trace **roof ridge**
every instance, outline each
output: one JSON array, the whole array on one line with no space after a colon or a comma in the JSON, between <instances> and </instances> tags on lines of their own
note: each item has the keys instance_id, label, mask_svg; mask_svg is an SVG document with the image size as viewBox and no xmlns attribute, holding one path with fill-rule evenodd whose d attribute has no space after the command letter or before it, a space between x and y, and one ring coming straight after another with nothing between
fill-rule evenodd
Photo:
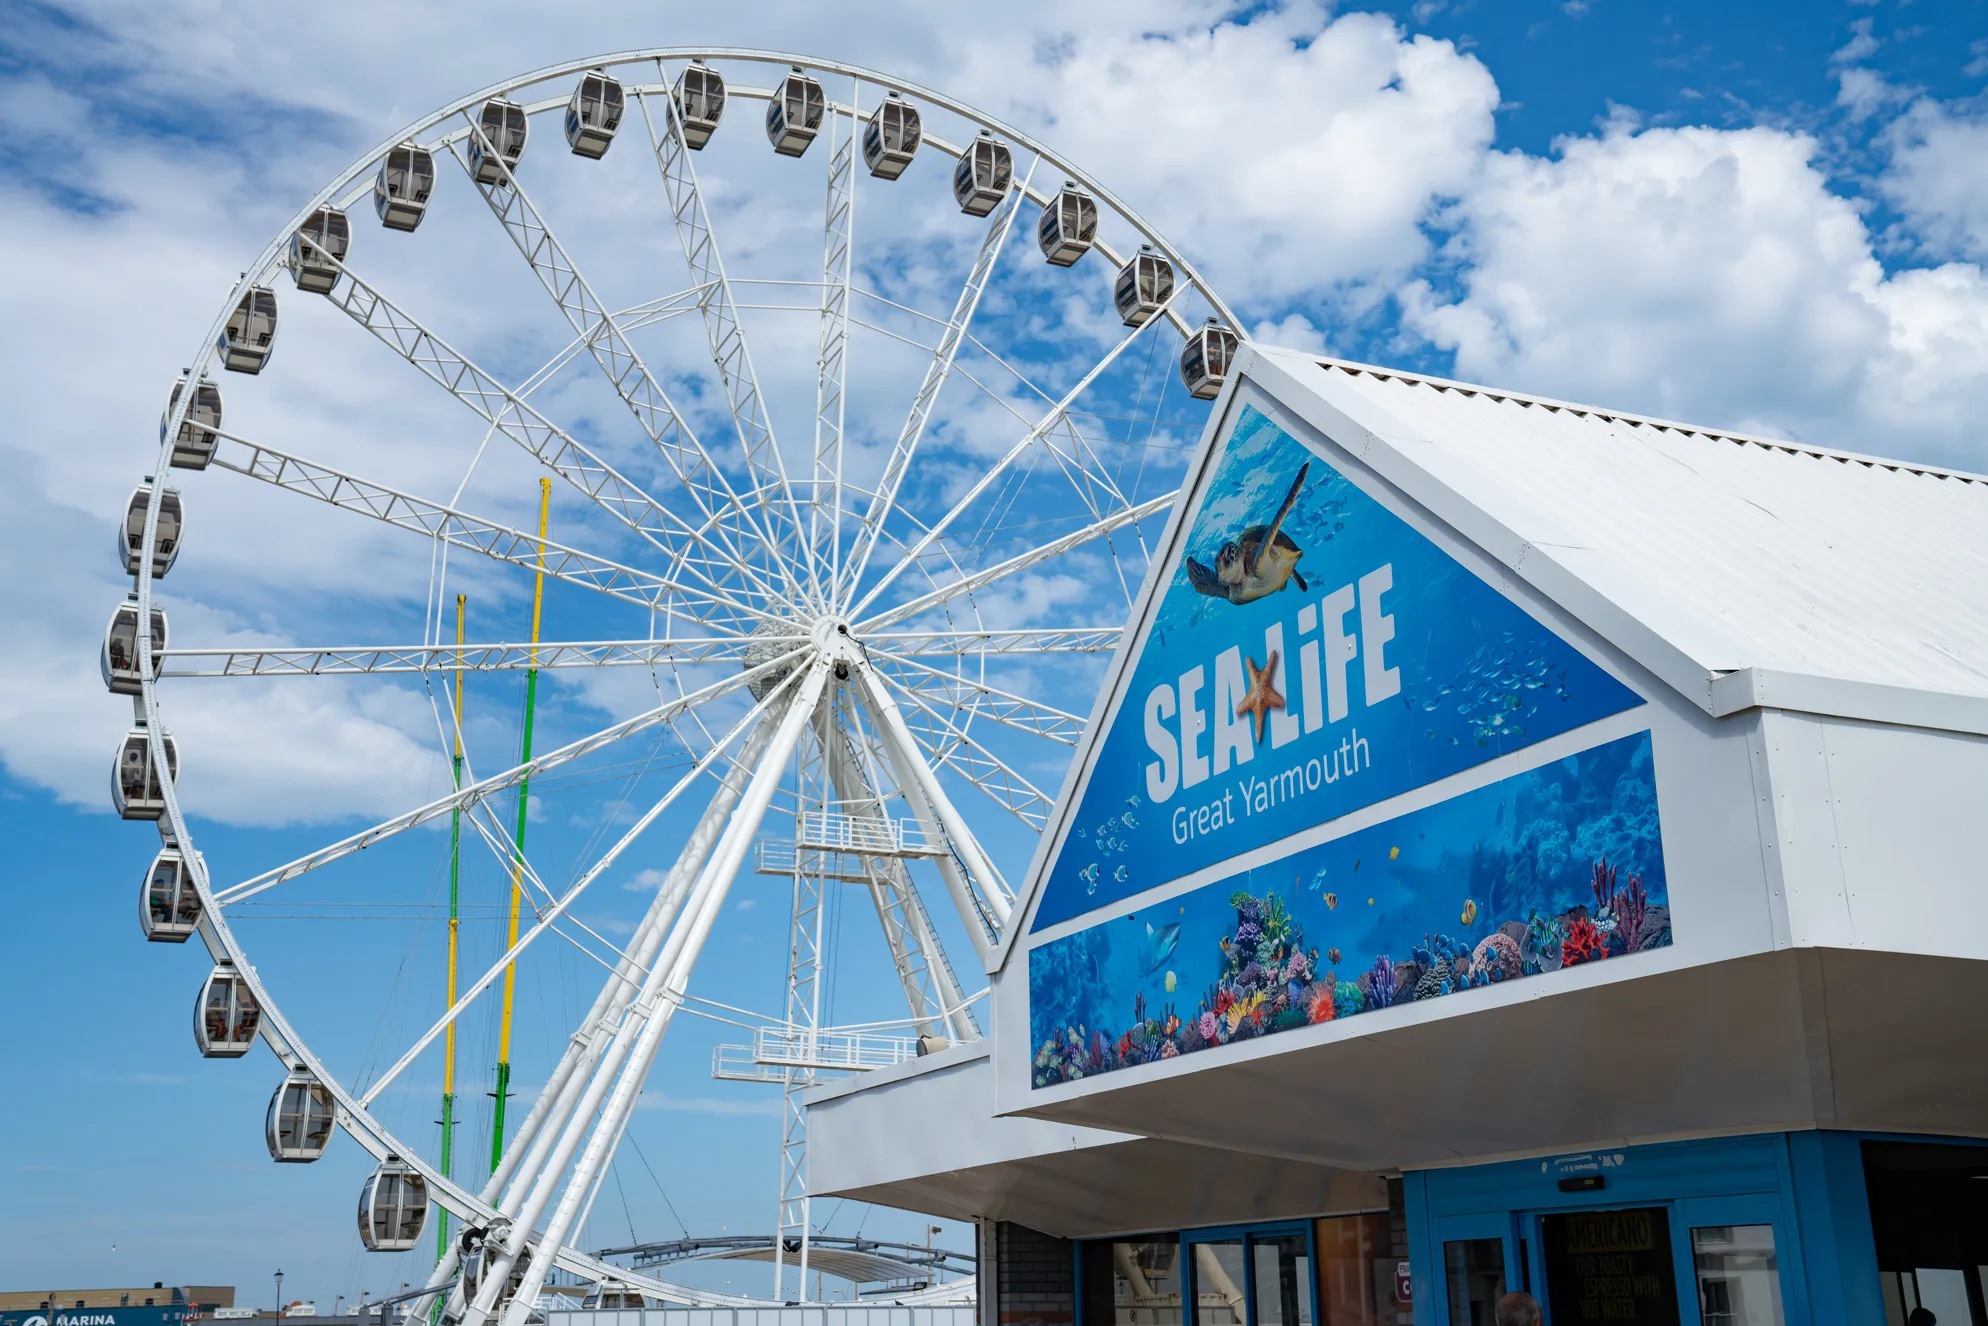
<instances>
[{"instance_id":1,"label":"roof ridge","mask_svg":"<svg viewBox=\"0 0 1988 1326\"><path fill-rule=\"evenodd\" d=\"M1943 479L1956 479L1966 483L1988 485L1988 475L1973 472L1695 424L1440 377L1425 373L1364 363L1311 353L1289 351L1327 368L1358 375L1363 374L1382 380L1396 379L1445 391L1449 390L1558 411L1665 430L1820 459L1828 459Z\"/></svg>"}]
</instances>

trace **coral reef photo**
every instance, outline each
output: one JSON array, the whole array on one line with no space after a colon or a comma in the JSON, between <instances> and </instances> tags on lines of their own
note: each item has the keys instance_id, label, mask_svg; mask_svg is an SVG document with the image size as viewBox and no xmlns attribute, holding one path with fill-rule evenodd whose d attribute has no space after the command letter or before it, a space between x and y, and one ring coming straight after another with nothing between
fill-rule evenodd
<instances>
[{"instance_id":1,"label":"coral reef photo","mask_svg":"<svg viewBox=\"0 0 1988 1326\"><path fill-rule=\"evenodd\" d=\"M1647 732L1612 741L1043 944L1030 952L1032 1083L1042 1087L1399 1005L1667 946L1672 942L1650 738Z\"/></svg>"}]
</instances>

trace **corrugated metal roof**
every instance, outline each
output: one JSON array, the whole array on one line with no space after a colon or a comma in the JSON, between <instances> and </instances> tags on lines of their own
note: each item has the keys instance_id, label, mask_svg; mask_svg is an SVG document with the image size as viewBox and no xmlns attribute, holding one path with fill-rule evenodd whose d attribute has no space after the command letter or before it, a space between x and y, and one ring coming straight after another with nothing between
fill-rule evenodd
<instances>
[{"instance_id":1,"label":"corrugated metal roof","mask_svg":"<svg viewBox=\"0 0 1988 1326\"><path fill-rule=\"evenodd\" d=\"M1257 351L1391 447L1415 470L1434 478L1712 674L1753 669L1988 699L1988 477L1683 424L1258 346Z\"/></svg>"}]
</instances>

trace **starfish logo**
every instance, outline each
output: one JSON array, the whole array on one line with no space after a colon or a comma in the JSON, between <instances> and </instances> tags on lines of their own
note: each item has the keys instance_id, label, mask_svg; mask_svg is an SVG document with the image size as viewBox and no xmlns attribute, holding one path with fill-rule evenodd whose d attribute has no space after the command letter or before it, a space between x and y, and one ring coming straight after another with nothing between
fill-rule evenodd
<instances>
[{"instance_id":1,"label":"starfish logo","mask_svg":"<svg viewBox=\"0 0 1988 1326\"><path fill-rule=\"evenodd\" d=\"M1260 668L1245 655L1244 662L1248 680L1247 692L1235 705L1234 717L1239 721L1247 714L1253 716L1255 741L1260 744L1264 738L1264 728L1271 710L1286 708L1286 699L1274 686L1280 652L1271 649L1264 665Z\"/></svg>"}]
</instances>

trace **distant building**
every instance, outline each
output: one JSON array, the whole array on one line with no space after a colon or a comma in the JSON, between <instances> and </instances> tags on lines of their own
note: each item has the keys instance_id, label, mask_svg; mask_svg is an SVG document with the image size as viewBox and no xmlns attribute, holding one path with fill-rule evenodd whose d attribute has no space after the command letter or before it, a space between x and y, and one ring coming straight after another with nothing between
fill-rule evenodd
<instances>
[{"instance_id":1,"label":"distant building","mask_svg":"<svg viewBox=\"0 0 1988 1326\"><path fill-rule=\"evenodd\" d=\"M0 1326L180 1326L233 1306L235 1290L232 1286L165 1286L161 1281L147 1287L123 1288L49 1288L0 1291Z\"/></svg>"}]
</instances>

